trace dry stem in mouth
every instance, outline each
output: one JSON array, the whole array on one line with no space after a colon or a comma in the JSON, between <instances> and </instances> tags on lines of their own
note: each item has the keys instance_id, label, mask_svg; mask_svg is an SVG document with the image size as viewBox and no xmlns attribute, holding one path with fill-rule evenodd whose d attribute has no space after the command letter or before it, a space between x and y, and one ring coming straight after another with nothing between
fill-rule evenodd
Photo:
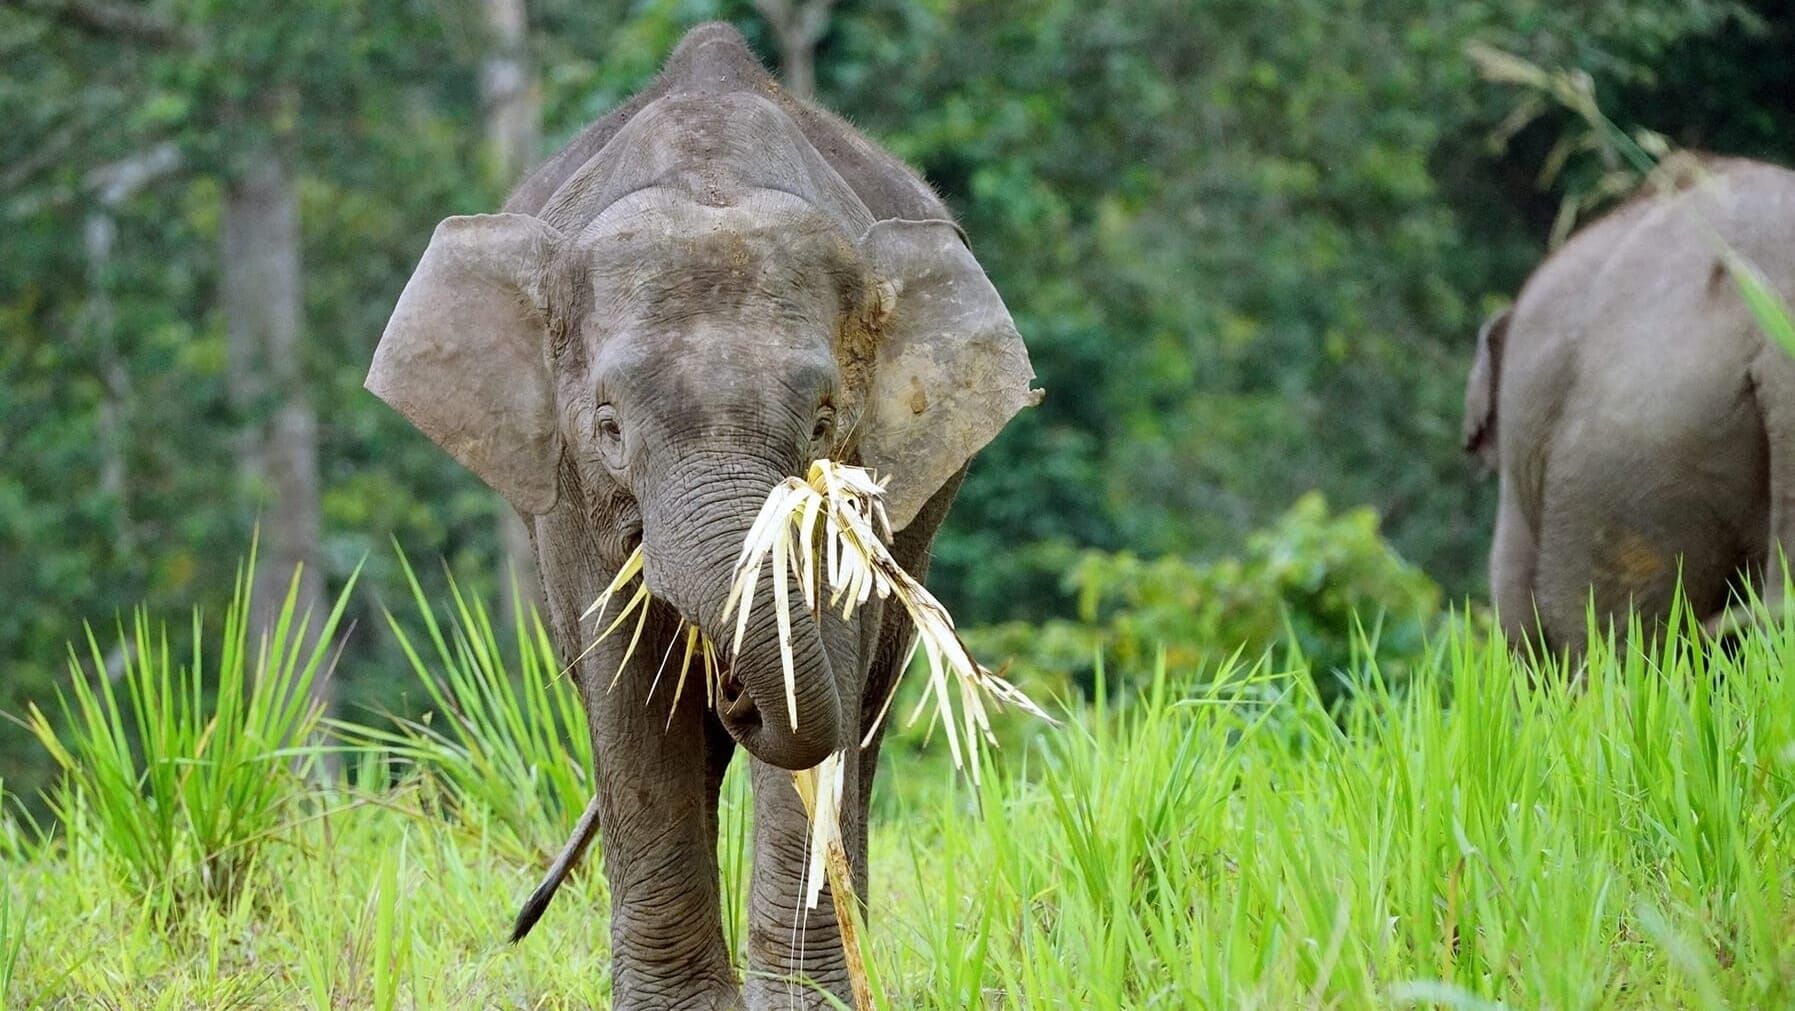
<instances>
[{"instance_id":1,"label":"dry stem in mouth","mask_svg":"<svg viewBox=\"0 0 1795 1011\"><path fill-rule=\"evenodd\" d=\"M740 649L760 572L770 555L789 716L796 724L796 706L786 585L788 572L797 578L806 606L815 614L839 607L844 620L873 597L895 598L911 618L915 631L910 654L923 653L929 687L908 720L913 724L934 701L934 718L942 721L956 767L969 771L975 782L979 779L981 744L994 743L985 696L1053 722L1024 692L977 662L960 639L948 610L895 560L886 545L892 533L882 502L883 485L867 470L824 459L812 462L807 479L788 478L773 489L750 531L735 567L735 579L723 615L736 615L734 649ZM866 744L883 720L909 661L908 656L861 744ZM826 606L822 601L822 582L826 576L829 593ZM824 526L821 552L817 545L818 524Z\"/></svg>"}]
</instances>

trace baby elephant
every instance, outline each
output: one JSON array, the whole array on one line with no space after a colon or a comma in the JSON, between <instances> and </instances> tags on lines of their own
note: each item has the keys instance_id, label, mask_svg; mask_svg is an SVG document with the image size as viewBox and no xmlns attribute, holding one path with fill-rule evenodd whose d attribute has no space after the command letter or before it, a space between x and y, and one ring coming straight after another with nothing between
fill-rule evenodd
<instances>
[{"instance_id":1,"label":"baby elephant","mask_svg":"<svg viewBox=\"0 0 1795 1011\"><path fill-rule=\"evenodd\" d=\"M1512 309L1484 324L1467 387L1463 445L1499 472L1500 503L1490 562L1491 591L1503 631L1514 644L1528 639L1576 657L1586 647L1586 614L1592 600L1598 622L1623 630L1629 607L1650 624L1667 616L1680 575L1689 605L1715 629L1726 623L1744 581L1780 597L1782 552L1795 547L1795 361L1762 330L1741 294L1734 272L1751 269L1787 306L1795 295L1795 172L1747 160L1708 159L1672 192L1642 195L1580 231L1531 275Z\"/></svg>"},{"instance_id":2,"label":"baby elephant","mask_svg":"<svg viewBox=\"0 0 1795 1011\"><path fill-rule=\"evenodd\" d=\"M518 921L524 934L597 828L610 892L613 1005L619 1009L818 1007L851 997L836 920L827 903L804 909L807 822L788 773L843 753L842 830L862 895L866 884L866 805L878 759L878 735L868 735L906 656L913 629L901 608L872 601L851 616L799 614L787 634L764 598L744 627L728 619L733 567L768 492L821 457L861 464L883 477L896 561L919 579L968 460L1036 398L1028 356L1008 312L940 200L904 165L837 118L780 90L731 27L708 24L686 35L655 83L572 141L521 187L502 214L447 218L439 227L396 307L373 360L366 385L510 501L530 522L553 633L582 693L594 745L597 795L568 849ZM719 786L739 747L753 765L754 861L746 942L748 981L739 990L720 920L717 851ZM590 647L599 629L583 614L639 546L652 606L639 642L618 634ZM666 667L689 622L725 651L712 709L696 684L679 694Z\"/></svg>"}]
</instances>

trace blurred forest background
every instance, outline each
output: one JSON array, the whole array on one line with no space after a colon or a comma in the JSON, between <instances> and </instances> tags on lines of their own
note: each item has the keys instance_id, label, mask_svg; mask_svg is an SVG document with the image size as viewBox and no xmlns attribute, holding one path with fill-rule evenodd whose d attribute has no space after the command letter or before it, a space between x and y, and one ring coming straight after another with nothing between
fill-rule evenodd
<instances>
[{"instance_id":1,"label":"blurred forest background","mask_svg":"<svg viewBox=\"0 0 1795 1011\"><path fill-rule=\"evenodd\" d=\"M739 25L766 61L923 171L956 210L1029 343L1047 396L978 460L942 539L931 583L987 646L1088 665L1092 643L1135 657L1163 639L1283 635L1325 652L1368 604L1405 617L1392 631L1415 640L1444 603L1480 597L1494 489L1458 451L1462 385L1479 320L1510 298L1565 217L1620 166L1573 115L1480 76L1465 47L1475 40L1550 67L1584 70L1615 121L1659 130L1675 144L1795 162L1795 37L1780 5L1719 0L1037 0L306 0L0 0L0 647L0 712L17 713L69 675L65 642L143 602L162 615L223 603L259 518L264 578L280 588L304 560L303 599L324 601L366 560L333 693L346 710L405 709L403 663L380 610L407 607L394 541L438 592L447 569L473 591L499 601L527 547L497 498L360 387L388 311L439 218L496 208L519 173L645 82L687 26L718 17ZM0 721L0 781L29 796L48 774L26 733Z\"/></svg>"}]
</instances>

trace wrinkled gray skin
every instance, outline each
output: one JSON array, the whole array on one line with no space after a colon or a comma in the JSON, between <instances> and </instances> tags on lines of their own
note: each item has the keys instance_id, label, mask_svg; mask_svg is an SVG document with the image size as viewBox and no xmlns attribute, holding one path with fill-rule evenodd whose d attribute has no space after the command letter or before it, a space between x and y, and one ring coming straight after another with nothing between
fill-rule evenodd
<instances>
[{"instance_id":1,"label":"wrinkled gray skin","mask_svg":"<svg viewBox=\"0 0 1795 1011\"><path fill-rule=\"evenodd\" d=\"M580 617L639 541L654 602L645 638L619 676L626 636L603 642L576 669L595 747L598 790L593 806L610 886L615 1008L823 1007L799 976L845 1000L850 996L829 897L814 912L800 908L806 822L788 774L846 748L843 830L862 896L866 894L865 812L880 742L857 746L895 675L912 631L900 608L871 603L850 620L796 616L796 725L789 720L767 578L740 654L730 657L716 714L695 674L674 709L672 675L654 681L683 616L726 650L734 635L721 618L734 561L768 491L821 455L861 462L887 478L897 560L919 577L968 459L1029 402L1031 369L1010 317L939 200L913 173L834 117L782 94L731 28L711 24L688 33L650 88L587 130L524 184L502 214L444 221L395 309L370 371L368 386L515 504L531 524L554 634L565 657L580 656L597 630ZM746 982L739 991L720 926L716 848L718 787L738 743L751 755L756 811ZM582 829L531 907L539 909L589 834Z\"/></svg>"},{"instance_id":2,"label":"wrinkled gray skin","mask_svg":"<svg viewBox=\"0 0 1795 1011\"><path fill-rule=\"evenodd\" d=\"M1624 632L1629 604L1650 626L1668 614L1679 570L1690 605L1713 631L1734 621L1741 579L1781 586L1777 549L1795 548L1795 363L1760 331L1726 267L1719 238L1753 263L1787 304L1795 304L1795 173L1755 162L1714 159L1705 180L1669 195L1640 197L1582 230L1532 274L1511 311L1485 323L1466 393L1465 447L1499 471L1501 500L1489 566L1493 600L1510 643L1532 641L1576 658L1587 645L1586 609L1592 598L1599 624Z\"/></svg>"}]
</instances>

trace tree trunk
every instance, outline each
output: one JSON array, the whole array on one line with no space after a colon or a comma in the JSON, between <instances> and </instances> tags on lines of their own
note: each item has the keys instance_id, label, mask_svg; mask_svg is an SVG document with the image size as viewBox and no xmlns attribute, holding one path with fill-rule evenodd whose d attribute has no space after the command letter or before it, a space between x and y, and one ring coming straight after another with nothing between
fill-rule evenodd
<instances>
[{"instance_id":1,"label":"tree trunk","mask_svg":"<svg viewBox=\"0 0 1795 1011\"><path fill-rule=\"evenodd\" d=\"M134 554L135 532L130 510L128 455L130 440L130 374L118 338L116 309L112 297L117 208L144 188L179 167L180 151L172 144L162 144L89 173L87 183L94 193L95 205L85 219L83 234L89 287L85 326L102 392L97 418L100 490L111 511L113 547L119 561L126 561Z\"/></svg>"},{"instance_id":2,"label":"tree trunk","mask_svg":"<svg viewBox=\"0 0 1795 1011\"><path fill-rule=\"evenodd\" d=\"M781 74L784 87L795 96L807 100L814 97L815 81L815 49L826 30L834 0L755 0L755 6L772 28L780 50Z\"/></svg>"},{"instance_id":3,"label":"tree trunk","mask_svg":"<svg viewBox=\"0 0 1795 1011\"><path fill-rule=\"evenodd\" d=\"M238 448L239 466L259 508L260 551L253 589L252 635L268 634L298 570L297 614L311 613L312 636L327 613L321 550L321 513L316 421L303 365L304 318L298 197L290 135L277 133L270 139L253 142L240 156L225 186L222 229L221 296L226 317L230 396L241 420ZM319 677L312 686L314 700L328 709L333 691L328 679Z\"/></svg>"},{"instance_id":4,"label":"tree trunk","mask_svg":"<svg viewBox=\"0 0 1795 1011\"><path fill-rule=\"evenodd\" d=\"M121 562L131 556L132 534L127 483L127 436L129 389L129 374L117 345L116 313L111 294L112 252L117 230L112 205L103 203L88 214L83 228L89 287L85 328L90 341L102 393L97 416L100 491L111 515L113 550Z\"/></svg>"},{"instance_id":5,"label":"tree trunk","mask_svg":"<svg viewBox=\"0 0 1795 1011\"><path fill-rule=\"evenodd\" d=\"M539 146L541 106L539 83L527 53L527 14L523 0L484 0L484 11L488 35L486 54L482 62L480 78L492 189L497 192L509 190L533 164ZM541 608L540 585L529 531L516 511L495 494L496 524L501 561L500 582L502 624L507 627L527 607Z\"/></svg>"},{"instance_id":6,"label":"tree trunk","mask_svg":"<svg viewBox=\"0 0 1795 1011\"><path fill-rule=\"evenodd\" d=\"M485 133L490 152L495 189L508 190L533 163L539 142L541 106L540 86L528 56L527 17L523 0L484 0L488 45L481 67L480 82L485 118Z\"/></svg>"}]
</instances>

